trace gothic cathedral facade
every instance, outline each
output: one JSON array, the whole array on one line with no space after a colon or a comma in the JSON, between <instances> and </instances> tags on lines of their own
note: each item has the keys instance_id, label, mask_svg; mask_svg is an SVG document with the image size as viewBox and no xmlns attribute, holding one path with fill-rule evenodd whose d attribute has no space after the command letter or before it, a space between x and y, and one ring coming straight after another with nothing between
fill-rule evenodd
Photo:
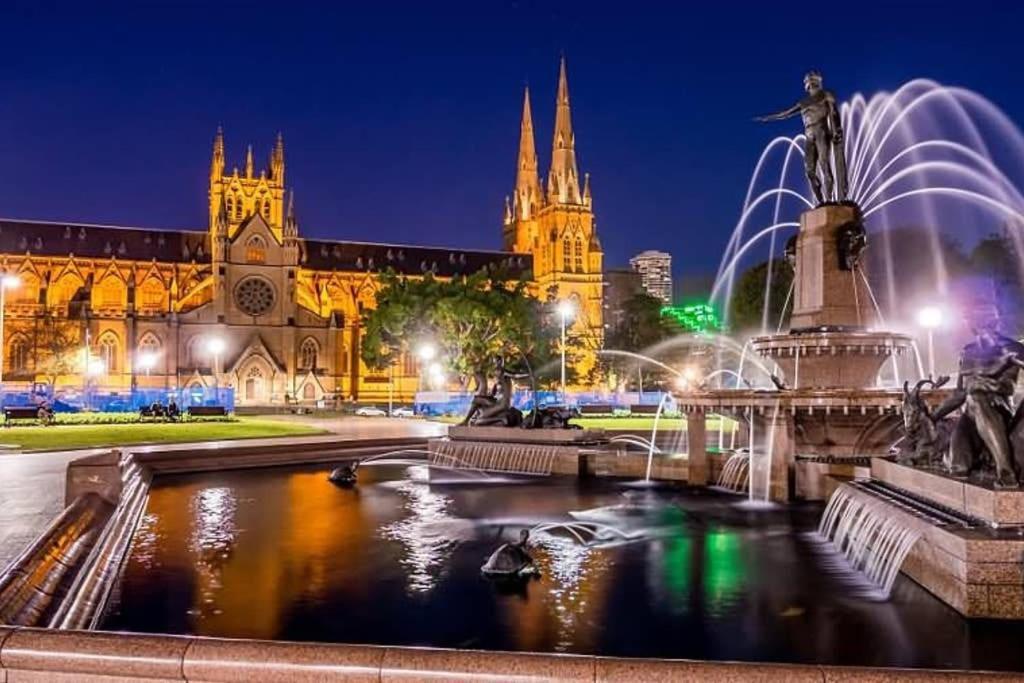
<instances>
[{"instance_id":1,"label":"gothic cathedral facade","mask_svg":"<svg viewBox=\"0 0 1024 683\"><path fill-rule=\"evenodd\" d=\"M0 273L16 277L18 285L4 291L3 381L5 389L27 389L39 383L75 390L88 384L114 391L137 389L181 390L232 386L238 406L331 401L410 401L421 384L421 372L415 357L404 358L386 374L368 369L359 356L362 311L374 306L380 273L390 269L414 278L429 272L443 278L499 266L531 277L538 295L572 300L578 312L572 326L580 369L591 367L601 340L601 251L595 228L588 179L581 183L576 164L564 61L559 76L554 144L546 191L541 193L528 96L524 106L515 195L507 204L502 252L302 238L294 202L287 189L284 141L279 134L264 167L257 169L250 146L241 169L228 169L223 132L216 131L210 168L208 226L203 230L177 231L71 223L0 219Z\"/></svg>"}]
</instances>

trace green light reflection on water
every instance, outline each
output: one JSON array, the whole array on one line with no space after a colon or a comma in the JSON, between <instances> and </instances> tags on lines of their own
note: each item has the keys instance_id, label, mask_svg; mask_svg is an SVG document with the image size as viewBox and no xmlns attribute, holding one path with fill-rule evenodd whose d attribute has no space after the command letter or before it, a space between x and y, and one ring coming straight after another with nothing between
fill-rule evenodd
<instances>
[{"instance_id":1,"label":"green light reflection on water","mask_svg":"<svg viewBox=\"0 0 1024 683\"><path fill-rule=\"evenodd\" d=\"M733 531L720 529L707 532L704 538L704 596L708 609L713 612L721 612L729 608L735 601L747 580L747 568L742 557L740 535Z\"/></svg>"}]
</instances>

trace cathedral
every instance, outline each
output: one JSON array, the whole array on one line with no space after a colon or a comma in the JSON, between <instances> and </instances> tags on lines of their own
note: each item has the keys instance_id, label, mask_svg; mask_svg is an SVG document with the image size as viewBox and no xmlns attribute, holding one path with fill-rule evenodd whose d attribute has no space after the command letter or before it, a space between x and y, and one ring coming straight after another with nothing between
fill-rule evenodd
<instances>
[{"instance_id":1,"label":"cathedral","mask_svg":"<svg viewBox=\"0 0 1024 683\"><path fill-rule=\"evenodd\" d=\"M292 196L286 185L285 146L279 134L264 167L258 169L250 146L242 168L228 168L223 132L216 131L210 165L208 226L205 230L175 231L74 223L0 219L0 270L7 282L0 328L4 344L2 379L7 390L28 389L37 384L76 388L88 383L114 392L142 389L182 390L231 386L238 406L301 404L354 400L364 402L409 401L422 386L421 367L411 354L385 373L369 370L359 359L361 312L374 306L379 274L390 269L414 278L429 273L445 278L500 266L531 279L535 295L573 301L577 314L572 322L578 369L590 368L601 341L601 250L594 225L588 177L581 184L576 162L565 65L562 61L557 92L554 138L546 191L541 191L528 92L524 104L514 196L506 202L503 252L302 238Z\"/></svg>"}]
</instances>

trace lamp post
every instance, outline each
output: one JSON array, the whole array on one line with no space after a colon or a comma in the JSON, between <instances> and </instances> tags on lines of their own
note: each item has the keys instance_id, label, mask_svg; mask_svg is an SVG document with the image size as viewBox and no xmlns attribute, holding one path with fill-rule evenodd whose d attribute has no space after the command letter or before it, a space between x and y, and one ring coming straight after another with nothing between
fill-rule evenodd
<instances>
[{"instance_id":1,"label":"lamp post","mask_svg":"<svg viewBox=\"0 0 1024 683\"><path fill-rule=\"evenodd\" d=\"M144 370L147 377L149 377L151 369L155 366L157 358L155 353L147 351L142 351L138 357L138 365Z\"/></svg>"},{"instance_id":2,"label":"lamp post","mask_svg":"<svg viewBox=\"0 0 1024 683\"><path fill-rule=\"evenodd\" d=\"M940 308L933 306L926 306L919 311L917 317L918 324L927 330L928 360L928 375L930 379L934 379L935 375L934 338L934 330L943 324L943 313Z\"/></svg>"},{"instance_id":3,"label":"lamp post","mask_svg":"<svg viewBox=\"0 0 1024 683\"><path fill-rule=\"evenodd\" d=\"M3 373L3 368L6 357L6 350L4 336L5 292L7 288L17 287L20 282L16 276L10 275L3 275L0 279L0 389L2 389Z\"/></svg>"},{"instance_id":4,"label":"lamp post","mask_svg":"<svg viewBox=\"0 0 1024 683\"><path fill-rule=\"evenodd\" d=\"M417 357L421 360L418 385L418 390L422 390L424 375L424 368L430 366L426 365L431 362L437 355L437 349L432 343L426 342L418 347L416 351Z\"/></svg>"},{"instance_id":5,"label":"lamp post","mask_svg":"<svg viewBox=\"0 0 1024 683\"><path fill-rule=\"evenodd\" d=\"M220 354L225 350L225 343L223 339L215 336L209 339L207 343L207 350L213 355L214 361L213 373L214 373L215 392L215 400L219 400L219 396L216 395L219 391L219 368Z\"/></svg>"},{"instance_id":6,"label":"lamp post","mask_svg":"<svg viewBox=\"0 0 1024 683\"><path fill-rule=\"evenodd\" d=\"M565 300L559 303L557 307L560 317L561 330L560 379L560 388L563 404L565 401L566 373L566 333L567 321L572 318L575 313L575 309L573 305L570 301Z\"/></svg>"}]
</instances>

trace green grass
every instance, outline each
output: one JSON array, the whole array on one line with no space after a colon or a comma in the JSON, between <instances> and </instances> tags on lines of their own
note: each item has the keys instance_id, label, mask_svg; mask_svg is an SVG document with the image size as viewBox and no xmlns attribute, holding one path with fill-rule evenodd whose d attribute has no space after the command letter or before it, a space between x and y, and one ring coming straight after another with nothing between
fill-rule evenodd
<instances>
[{"instance_id":1,"label":"green grass","mask_svg":"<svg viewBox=\"0 0 1024 683\"><path fill-rule=\"evenodd\" d=\"M4 428L0 430L0 444L22 450L56 450L149 443L176 443L212 440L223 440L312 435L325 433L324 431L304 424L262 418L240 417L231 421L195 421L179 423L154 423L33 426Z\"/></svg>"},{"instance_id":2,"label":"green grass","mask_svg":"<svg viewBox=\"0 0 1024 683\"><path fill-rule=\"evenodd\" d=\"M594 417L582 417L574 419L571 422L585 428L601 428L611 430L652 430L654 425L654 416L604 417L596 416ZM679 428L686 422L680 416L662 416L659 422L659 429L668 429ZM708 417L707 422L707 430L717 430L722 420L716 417ZM461 421L462 416L446 416L435 419L436 421L451 424ZM735 423L731 421L726 422L731 423L735 429Z\"/></svg>"}]
</instances>

